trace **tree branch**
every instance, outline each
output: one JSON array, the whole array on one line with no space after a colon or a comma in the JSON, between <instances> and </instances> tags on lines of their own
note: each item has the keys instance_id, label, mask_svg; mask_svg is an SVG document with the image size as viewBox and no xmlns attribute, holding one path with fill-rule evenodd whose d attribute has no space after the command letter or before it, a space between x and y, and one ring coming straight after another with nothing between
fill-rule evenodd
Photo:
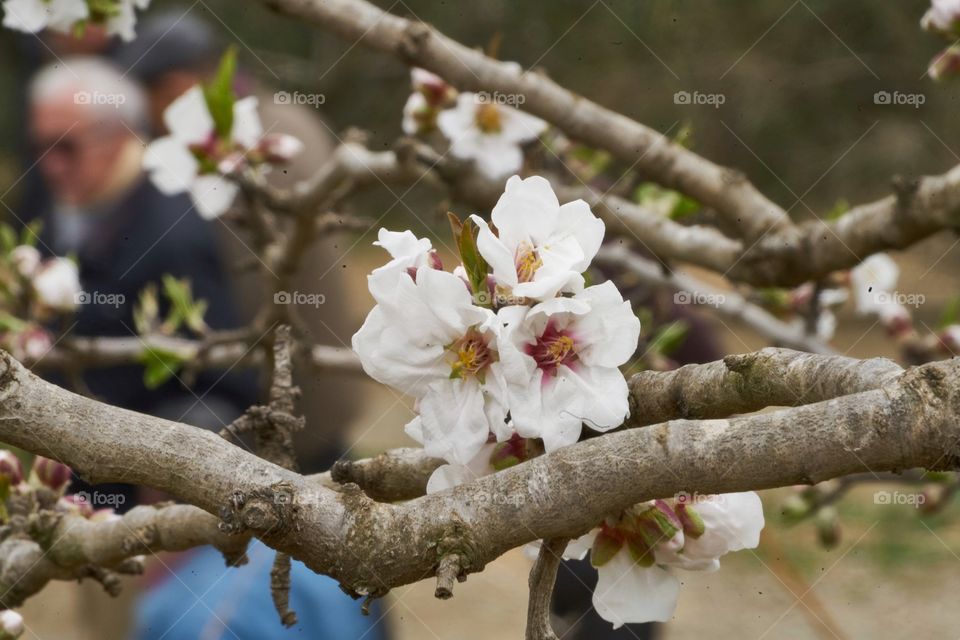
<instances>
[{"instance_id":1,"label":"tree branch","mask_svg":"<svg viewBox=\"0 0 960 640\"><path fill-rule=\"evenodd\" d=\"M476 481L397 505L376 502L348 485L338 492L254 456L206 431L96 403L38 379L4 353L0 375L0 440L62 459L90 481L127 481L167 491L221 517L224 531L252 534L317 571L337 578L348 592L375 597L436 572L442 556L457 554L460 574L473 573L504 552L532 540L580 535L608 515L637 502L681 493L720 493L816 482L865 470L880 472L919 467L950 469L960 461L960 360L944 361L913 368L880 388L792 409L725 420L677 421L611 433L564 448Z\"/></svg>"}]
</instances>

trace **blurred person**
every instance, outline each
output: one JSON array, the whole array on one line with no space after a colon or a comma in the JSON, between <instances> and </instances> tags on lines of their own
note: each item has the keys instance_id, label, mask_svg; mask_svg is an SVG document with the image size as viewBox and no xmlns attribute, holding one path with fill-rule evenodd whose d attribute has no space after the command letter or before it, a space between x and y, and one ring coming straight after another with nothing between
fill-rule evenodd
<instances>
[{"instance_id":1,"label":"blurred person","mask_svg":"<svg viewBox=\"0 0 960 640\"><path fill-rule=\"evenodd\" d=\"M76 56L41 70L31 83L29 136L40 158L38 167L50 191L52 205L38 214L42 221L41 246L50 253L75 255L79 263L81 284L94 303L79 305L72 334L84 336L135 336L132 312L141 290L151 284L158 286L165 273L191 281L195 298L209 301L205 320L212 330L238 328L240 324L211 224L201 219L186 196L171 197L160 194L142 172L143 139L148 128L146 96L106 60ZM138 607L135 636L140 639L159 638L174 628L177 637L201 637L205 630L222 623L245 638L338 637L344 633L382 639L383 623L375 627L378 617L362 618L357 604L339 590L337 583L294 562L291 602L299 608L301 623L290 631L280 625L268 591L273 552L258 544L252 545L250 566L224 573L223 558L209 546L192 550L152 566L152 580ZM142 366L134 365L85 371L82 379L92 394L112 404L217 431L259 398L251 377L223 371L206 371L189 387L175 376L157 390L145 389ZM129 508L136 501L130 487L101 485L89 487L78 481L73 488L124 495L123 507ZM119 304L97 304L97 294L106 294ZM206 606L197 606L197 593L203 593ZM182 590L186 584L198 585L195 592Z\"/></svg>"},{"instance_id":2,"label":"blurred person","mask_svg":"<svg viewBox=\"0 0 960 640\"><path fill-rule=\"evenodd\" d=\"M82 287L86 293L109 295L112 303L79 304L72 333L81 336L135 336L133 310L141 291L150 284L161 290L161 278L166 274L190 280L195 298L209 301L205 320L212 329L237 328L239 323L211 228L193 210L187 198L170 198L159 193L144 176L141 167L146 121L146 99L141 90L106 61L92 57L70 57L42 69L32 80L28 94L30 103L28 135L39 159L37 167L49 191L49 204L38 211L24 212L24 218L37 217L42 223L40 248L51 254L77 256ZM159 389L147 390L140 365L92 369L83 373L83 381L93 395L114 405L175 419L177 412L207 428L217 427L256 400L252 385L243 383L239 376L228 376L214 388L214 382L223 372L205 372L190 389L174 377ZM201 402L195 397L207 394Z\"/></svg>"},{"instance_id":3,"label":"blurred person","mask_svg":"<svg viewBox=\"0 0 960 640\"><path fill-rule=\"evenodd\" d=\"M119 65L140 81L146 89L152 130L157 135L164 135L163 112L170 103L194 85L207 81L216 69L226 45L209 24L192 13L174 8L145 14L137 26L138 38L117 48L113 55ZM307 427L294 436L300 466L305 473L327 470L344 450L344 435L351 419L355 417L364 391L361 381L334 373L316 372L299 366L295 372L295 382L304 390L299 407L307 421ZM304 149L281 171L274 171L268 175L269 184L279 188L287 188L311 176L329 157L334 147L331 133L317 109L282 99L284 93L260 84L241 69L236 76L235 89L240 96L255 95L264 132L292 134L304 143ZM311 341L338 347L349 347L351 336L360 323L346 312L344 284L338 261L343 253L332 240L324 239L314 243L305 253L293 282L295 291L323 294L325 303L318 306L299 305L296 310ZM252 317L270 297L273 283L255 265L241 274L231 273L245 317ZM215 225L229 264L252 263L251 249L238 233L221 220Z\"/></svg>"}]
</instances>

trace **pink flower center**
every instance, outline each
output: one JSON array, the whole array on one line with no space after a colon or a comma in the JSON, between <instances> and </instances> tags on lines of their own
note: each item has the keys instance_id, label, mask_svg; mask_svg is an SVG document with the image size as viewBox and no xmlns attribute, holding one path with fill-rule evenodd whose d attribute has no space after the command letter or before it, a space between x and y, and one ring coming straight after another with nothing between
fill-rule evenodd
<instances>
[{"instance_id":1,"label":"pink flower center","mask_svg":"<svg viewBox=\"0 0 960 640\"><path fill-rule=\"evenodd\" d=\"M477 329L471 328L464 336L453 343L447 348L452 357L450 379L457 379L475 377L482 382L488 366L497 361L497 353L489 347L487 340Z\"/></svg>"},{"instance_id":2,"label":"pink flower center","mask_svg":"<svg viewBox=\"0 0 960 640\"><path fill-rule=\"evenodd\" d=\"M536 343L526 345L525 352L535 360L538 366L548 376L556 376L559 365L571 367L578 361L577 346L575 339L570 331L558 329L551 320L542 335L538 337Z\"/></svg>"}]
</instances>

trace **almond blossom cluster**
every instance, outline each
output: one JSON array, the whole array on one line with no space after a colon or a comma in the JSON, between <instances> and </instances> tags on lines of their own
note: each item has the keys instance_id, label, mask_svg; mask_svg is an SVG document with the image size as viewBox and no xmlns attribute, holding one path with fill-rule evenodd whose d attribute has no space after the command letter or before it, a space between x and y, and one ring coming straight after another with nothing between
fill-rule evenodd
<instances>
[{"instance_id":1,"label":"almond blossom cluster","mask_svg":"<svg viewBox=\"0 0 960 640\"><path fill-rule=\"evenodd\" d=\"M5 311L0 312L0 346L8 351L18 360L34 360L40 358L52 347L53 341L51 334L41 323L54 319L58 315L74 312L81 289L78 268L72 260L60 257L44 258L34 246L27 244L20 244L11 249L0 260L0 285L6 298Z\"/></svg>"},{"instance_id":2,"label":"almond blossom cluster","mask_svg":"<svg viewBox=\"0 0 960 640\"><path fill-rule=\"evenodd\" d=\"M235 53L231 48L223 58L216 78L208 86L194 86L170 104L162 116L169 134L150 143L144 153L143 164L155 186L163 193L169 195L187 192L198 212L206 219L217 218L229 209L239 191L239 185L231 178L252 167L267 171L272 165L287 162L302 150L302 142L293 136L279 133L265 134L257 111L258 101L254 96L237 99L232 87L235 70Z\"/></svg>"},{"instance_id":3,"label":"almond blossom cluster","mask_svg":"<svg viewBox=\"0 0 960 640\"><path fill-rule=\"evenodd\" d=\"M519 96L465 92L460 93L438 76L422 69L415 68L410 72L414 91L408 99L403 111L403 131L409 135L428 134L438 130L448 140L450 153L457 158L473 161L479 171L493 179L500 179L520 171L524 158L521 145L538 138L548 127L546 122L514 107L522 102ZM523 69L517 63L508 63L511 72L519 76Z\"/></svg>"},{"instance_id":4,"label":"almond blossom cluster","mask_svg":"<svg viewBox=\"0 0 960 640\"><path fill-rule=\"evenodd\" d=\"M474 215L464 223L452 222L462 264L446 272L431 242L406 232L380 231L376 244L388 251L392 259L367 277L376 304L353 340L353 347L371 377L415 398L418 415L405 426L408 434L423 445L428 454L448 461L432 474L426 490L432 493L484 476L580 440L584 426L600 433L619 426L628 415L628 389L620 368L632 357L637 345L641 324L612 281L588 287L584 275L604 238L604 225L581 200L560 205L548 181L538 176L522 179L514 175L491 213L491 224ZM756 546L763 519L759 498L753 493L710 496L695 505L678 500L643 503L609 518L567 548L569 557L583 557L589 549L600 576L593 600L599 614L614 624L668 619L676 606L679 584L671 569L710 570L719 567L718 557L728 552Z\"/></svg>"},{"instance_id":5,"label":"almond blossom cluster","mask_svg":"<svg viewBox=\"0 0 960 640\"><path fill-rule=\"evenodd\" d=\"M416 238L410 231L400 233L381 230L377 244L387 250L393 259L368 277L369 288L377 303L352 341L367 374L417 399L418 416L407 425L406 432L423 444L429 454L459 465L468 465L489 441L505 443L515 436L541 439L547 451L577 442L584 424L598 432L618 427L628 415L627 384L618 368L629 360L638 344L639 321L612 282L587 287L582 275L599 249L605 227L581 199L561 206L548 181L538 176L523 179L513 176L492 212L492 226L476 215L455 229L462 264L451 272L445 271L429 240Z\"/></svg>"},{"instance_id":6,"label":"almond blossom cluster","mask_svg":"<svg viewBox=\"0 0 960 640\"><path fill-rule=\"evenodd\" d=\"M68 34L76 33L88 24L103 25L108 35L116 35L126 42L135 39L136 9L144 10L150 5L150 0L4 0L3 5L4 14L3 25L8 28L28 33L37 33L46 29Z\"/></svg>"}]
</instances>

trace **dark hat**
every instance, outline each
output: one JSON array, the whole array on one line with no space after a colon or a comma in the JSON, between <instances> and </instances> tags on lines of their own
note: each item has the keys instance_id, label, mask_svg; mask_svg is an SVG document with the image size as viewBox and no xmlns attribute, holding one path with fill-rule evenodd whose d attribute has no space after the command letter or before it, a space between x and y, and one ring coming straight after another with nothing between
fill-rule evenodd
<instances>
[{"instance_id":1,"label":"dark hat","mask_svg":"<svg viewBox=\"0 0 960 640\"><path fill-rule=\"evenodd\" d=\"M206 21L195 15L193 8L181 7L148 15L137 24L137 39L119 47L113 56L120 67L145 84L149 84L165 73L176 70L200 70L215 64L222 51L223 46L218 36Z\"/></svg>"}]
</instances>

